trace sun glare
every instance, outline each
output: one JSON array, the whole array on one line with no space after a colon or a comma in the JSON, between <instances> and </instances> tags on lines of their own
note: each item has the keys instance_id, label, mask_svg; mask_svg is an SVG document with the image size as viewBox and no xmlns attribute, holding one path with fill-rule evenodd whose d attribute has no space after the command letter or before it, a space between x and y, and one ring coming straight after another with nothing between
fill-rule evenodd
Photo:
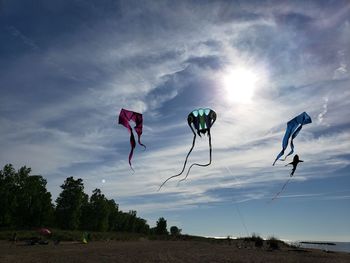
<instances>
[{"instance_id":1,"label":"sun glare","mask_svg":"<svg viewBox=\"0 0 350 263\"><path fill-rule=\"evenodd\" d=\"M228 99L235 102L244 103L251 103L257 83L257 76L251 71L243 68L239 68L231 71L226 74L223 78L223 85L227 95Z\"/></svg>"}]
</instances>

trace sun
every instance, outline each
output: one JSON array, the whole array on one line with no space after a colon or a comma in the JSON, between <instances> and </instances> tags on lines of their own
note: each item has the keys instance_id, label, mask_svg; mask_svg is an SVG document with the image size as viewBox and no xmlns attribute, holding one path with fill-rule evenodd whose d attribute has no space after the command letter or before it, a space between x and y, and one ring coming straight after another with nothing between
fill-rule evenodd
<instances>
[{"instance_id":1,"label":"sun","mask_svg":"<svg viewBox=\"0 0 350 263\"><path fill-rule=\"evenodd\" d=\"M257 78L256 74L252 71L244 68L237 68L230 71L225 74L222 80L224 89L225 89L227 97L230 101L241 103L248 103L252 102L253 95L257 85Z\"/></svg>"}]
</instances>

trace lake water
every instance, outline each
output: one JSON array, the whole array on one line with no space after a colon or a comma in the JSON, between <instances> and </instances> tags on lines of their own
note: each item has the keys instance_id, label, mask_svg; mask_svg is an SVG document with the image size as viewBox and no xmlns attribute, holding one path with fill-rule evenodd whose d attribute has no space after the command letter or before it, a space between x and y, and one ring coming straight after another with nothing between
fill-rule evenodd
<instances>
[{"instance_id":1,"label":"lake water","mask_svg":"<svg viewBox=\"0 0 350 263\"><path fill-rule=\"evenodd\" d=\"M324 241L316 241L314 242L323 243L333 243L336 245L328 245L314 244L310 244L300 243L300 241L292 242L294 241L286 240L282 240L284 239L281 240L291 245L300 245L300 247L304 248L308 248L324 250L338 252L346 252L350 253L350 242L342 242ZM225 239L228 237L217 237L219 236L214 237L208 236L208 237L220 239ZM231 237L229 238L236 239L236 237L229 236Z\"/></svg>"},{"instance_id":2,"label":"lake water","mask_svg":"<svg viewBox=\"0 0 350 263\"><path fill-rule=\"evenodd\" d=\"M324 250L333 251L347 252L350 253L350 242L339 242L321 241L324 243L333 243L336 245L327 245L315 244L311 244L299 243L301 247L306 248L311 248Z\"/></svg>"}]
</instances>

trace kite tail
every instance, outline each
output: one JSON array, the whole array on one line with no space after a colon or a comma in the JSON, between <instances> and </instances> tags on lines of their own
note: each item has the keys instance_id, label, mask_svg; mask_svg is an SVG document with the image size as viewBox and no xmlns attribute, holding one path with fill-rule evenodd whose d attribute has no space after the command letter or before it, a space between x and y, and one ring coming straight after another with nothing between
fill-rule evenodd
<instances>
[{"instance_id":1,"label":"kite tail","mask_svg":"<svg viewBox=\"0 0 350 263\"><path fill-rule=\"evenodd\" d=\"M274 166L276 162L284 153L284 149L282 149L282 150L277 156L274 162L273 161L273 166Z\"/></svg>"},{"instance_id":2,"label":"kite tail","mask_svg":"<svg viewBox=\"0 0 350 263\"><path fill-rule=\"evenodd\" d=\"M182 181L186 180L192 167L195 166L206 167L210 165L212 161L212 153L211 136L210 131L208 132L209 140L209 148L210 148L209 152L209 156L210 158L209 163L205 164L201 164L195 163L190 166L185 177L185 178L182 179L178 182L180 183Z\"/></svg>"},{"instance_id":3,"label":"kite tail","mask_svg":"<svg viewBox=\"0 0 350 263\"><path fill-rule=\"evenodd\" d=\"M290 177L285 183L280 191L277 193L276 194L271 200L270 202L274 201L283 191L291 179Z\"/></svg>"},{"instance_id":4,"label":"kite tail","mask_svg":"<svg viewBox=\"0 0 350 263\"><path fill-rule=\"evenodd\" d=\"M136 144L133 132L132 131L131 129L130 131L130 141L131 149L129 155L129 162L130 168L134 171L131 164L131 160L133 155L134 149L136 145Z\"/></svg>"},{"instance_id":5,"label":"kite tail","mask_svg":"<svg viewBox=\"0 0 350 263\"><path fill-rule=\"evenodd\" d=\"M140 138L140 136L138 136L138 141L139 145L143 146L144 148L145 150L146 148L146 146L145 145L141 143Z\"/></svg>"},{"instance_id":6,"label":"kite tail","mask_svg":"<svg viewBox=\"0 0 350 263\"><path fill-rule=\"evenodd\" d=\"M293 141L294 139L298 134L302 128L303 125L300 125L293 134L291 140L291 150L286 156L284 159L284 160L290 155L294 153L294 145Z\"/></svg>"},{"instance_id":7,"label":"kite tail","mask_svg":"<svg viewBox=\"0 0 350 263\"><path fill-rule=\"evenodd\" d=\"M194 131L192 130L193 131L194 135L193 139L192 146L189 151L185 159L185 160L182 170L179 174L175 175L172 176L165 180L160 186L158 190L159 192L160 190L166 182L175 177L177 177L181 175L184 171L188 160L188 158L192 151L195 145L196 135ZM190 128L192 129L192 127Z\"/></svg>"},{"instance_id":8,"label":"kite tail","mask_svg":"<svg viewBox=\"0 0 350 263\"><path fill-rule=\"evenodd\" d=\"M296 169L296 167L292 169L290 176L291 178L294 174Z\"/></svg>"},{"instance_id":9,"label":"kite tail","mask_svg":"<svg viewBox=\"0 0 350 263\"><path fill-rule=\"evenodd\" d=\"M277 156L274 162L273 161L273 166L274 166L277 160L282 156L283 156L284 153L288 145L288 142L291 135L291 132L289 124L287 124L287 129L283 138L282 143L282 149L281 151Z\"/></svg>"}]
</instances>

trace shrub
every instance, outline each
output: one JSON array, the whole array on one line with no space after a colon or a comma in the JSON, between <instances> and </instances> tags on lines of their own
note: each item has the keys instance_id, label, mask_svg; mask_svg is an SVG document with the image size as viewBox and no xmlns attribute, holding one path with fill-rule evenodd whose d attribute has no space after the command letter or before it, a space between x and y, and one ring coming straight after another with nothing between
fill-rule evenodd
<instances>
[{"instance_id":1,"label":"shrub","mask_svg":"<svg viewBox=\"0 0 350 263\"><path fill-rule=\"evenodd\" d=\"M255 241L255 247L261 248L263 245L263 239L260 237L258 237Z\"/></svg>"},{"instance_id":2,"label":"shrub","mask_svg":"<svg viewBox=\"0 0 350 263\"><path fill-rule=\"evenodd\" d=\"M170 232L172 236L177 236L181 234L181 228L180 230L177 226L173 226L170 228Z\"/></svg>"},{"instance_id":3,"label":"shrub","mask_svg":"<svg viewBox=\"0 0 350 263\"><path fill-rule=\"evenodd\" d=\"M253 233L252 237L251 238L252 242L253 241L255 245L255 247L261 248L263 245L264 240L257 234Z\"/></svg>"},{"instance_id":4,"label":"shrub","mask_svg":"<svg viewBox=\"0 0 350 263\"><path fill-rule=\"evenodd\" d=\"M276 238L272 236L273 237L270 237L267 241L268 244L270 249L276 250L280 248L279 245L279 244L281 241Z\"/></svg>"}]
</instances>

